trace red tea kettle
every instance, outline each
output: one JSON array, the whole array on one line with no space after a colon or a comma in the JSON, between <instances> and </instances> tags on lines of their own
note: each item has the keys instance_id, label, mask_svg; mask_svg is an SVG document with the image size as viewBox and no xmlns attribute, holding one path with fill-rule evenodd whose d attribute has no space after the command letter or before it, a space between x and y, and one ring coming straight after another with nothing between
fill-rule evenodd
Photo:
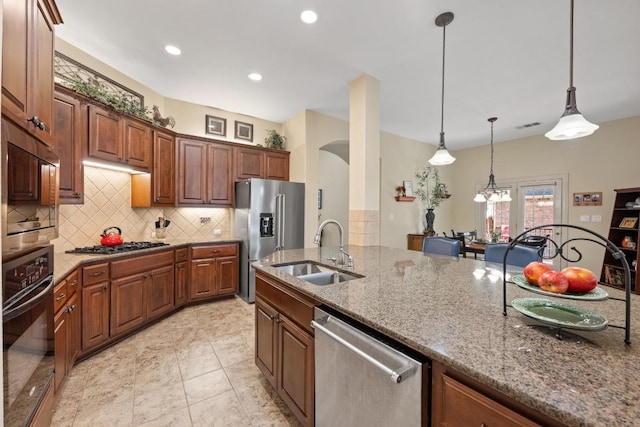
<instances>
[{"instance_id":1,"label":"red tea kettle","mask_svg":"<svg viewBox=\"0 0 640 427\"><path fill-rule=\"evenodd\" d=\"M102 236L101 241L101 245L106 246L114 246L118 245L123 244L123 239L121 233L121 229L118 227L110 227L105 229L101 235ZM117 230L117 232L111 231L109 230Z\"/></svg>"}]
</instances>

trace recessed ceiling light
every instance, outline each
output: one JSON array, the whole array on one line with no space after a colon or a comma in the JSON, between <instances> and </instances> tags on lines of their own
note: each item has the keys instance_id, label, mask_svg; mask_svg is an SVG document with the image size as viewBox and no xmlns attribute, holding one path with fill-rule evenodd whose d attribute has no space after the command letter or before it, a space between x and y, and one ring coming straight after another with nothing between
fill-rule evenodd
<instances>
[{"instance_id":1,"label":"recessed ceiling light","mask_svg":"<svg viewBox=\"0 0 640 427\"><path fill-rule=\"evenodd\" d=\"M177 47L172 45L166 45L165 48L166 52L173 55L179 55L181 54L181 50Z\"/></svg>"},{"instance_id":2,"label":"recessed ceiling light","mask_svg":"<svg viewBox=\"0 0 640 427\"><path fill-rule=\"evenodd\" d=\"M258 81L262 80L262 75L254 72L255 73L250 73L248 76L248 78L254 81Z\"/></svg>"},{"instance_id":3,"label":"recessed ceiling light","mask_svg":"<svg viewBox=\"0 0 640 427\"><path fill-rule=\"evenodd\" d=\"M300 15L302 21L309 24L314 23L316 22L318 18L316 12L311 10L306 10L301 13L301 17Z\"/></svg>"}]
</instances>

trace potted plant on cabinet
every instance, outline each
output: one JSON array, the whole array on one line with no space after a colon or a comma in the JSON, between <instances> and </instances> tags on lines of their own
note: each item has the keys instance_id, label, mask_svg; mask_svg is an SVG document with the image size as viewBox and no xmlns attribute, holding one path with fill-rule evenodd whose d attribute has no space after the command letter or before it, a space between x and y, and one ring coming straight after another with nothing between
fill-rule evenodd
<instances>
[{"instance_id":1,"label":"potted plant on cabinet","mask_svg":"<svg viewBox=\"0 0 640 427\"><path fill-rule=\"evenodd\" d=\"M423 233L429 236L434 236L435 232L433 226L435 218L434 209L438 207L443 200L449 197L446 186L440 182L439 172L436 167L428 165L416 173L417 183L417 188L415 192L416 196L420 199L423 205L426 205L427 212L425 215L425 221L426 227Z\"/></svg>"},{"instance_id":2,"label":"potted plant on cabinet","mask_svg":"<svg viewBox=\"0 0 640 427\"><path fill-rule=\"evenodd\" d=\"M267 135L265 138L265 145L267 148L271 148L275 149L282 150L286 141L286 137L280 134L275 130L267 130Z\"/></svg>"}]
</instances>

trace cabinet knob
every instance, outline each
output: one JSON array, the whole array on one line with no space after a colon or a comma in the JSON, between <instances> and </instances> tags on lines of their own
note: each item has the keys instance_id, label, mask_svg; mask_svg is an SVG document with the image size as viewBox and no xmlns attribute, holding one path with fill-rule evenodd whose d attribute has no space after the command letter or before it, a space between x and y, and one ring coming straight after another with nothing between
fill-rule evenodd
<instances>
[{"instance_id":1,"label":"cabinet knob","mask_svg":"<svg viewBox=\"0 0 640 427\"><path fill-rule=\"evenodd\" d=\"M65 298L67 296L65 295L67 294L64 293L60 294L60 295L56 297L56 301L59 301Z\"/></svg>"},{"instance_id":2,"label":"cabinet knob","mask_svg":"<svg viewBox=\"0 0 640 427\"><path fill-rule=\"evenodd\" d=\"M276 320L276 316L274 315L269 315L269 319L272 321Z\"/></svg>"},{"instance_id":3,"label":"cabinet knob","mask_svg":"<svg viewBox=\"0 0 640 427\"><path fill-rule=\"evenodd\" d=\"M91 276L96 277L101 275L105 272L103 271L96 271L98 272L94 272L90 274Z\"/></svg>"},{"instance_id":4,"label":"cabinet knob","mask_svg":"<svg viewBox=\"0 0 640 427\"><path fill-rule=\"evenodd\" d=\"M73 195L74 198L80 198L80 194L77 192L76 191Z\"/></svg>"},{"instance_id":5,"label":"cabinet knob","mask_svg":"<svg viewBox=\"0 0 640 427\"><path fill-rule=\"evenodd\" d=\"M26 121L33 123L34 126L42 130L45 130L46 126L46 124L40 120L37 116L34 116L30 118Z\"/></svg>"},{"instance_id":6,"label":"cabinet knob","mask_svg":"<svg viewBox=\"0 0 640 427\"><path fill-rule=\"evenodd\" d=\"M104 286L103 284L103 289L106 290L107 290L108 287L106 283Z\"/></svg>"},{"instance_id":7,"label":"cabinet knob","mask_svg":"<svg viewBox=\"0 0 640 427\"><path fill-rule=\"evenodd\" d=\"M69 306L67 310L68 313L72 313L76 308L76 304L72 304L74 305Z\"/></svg>"}]
</instances>

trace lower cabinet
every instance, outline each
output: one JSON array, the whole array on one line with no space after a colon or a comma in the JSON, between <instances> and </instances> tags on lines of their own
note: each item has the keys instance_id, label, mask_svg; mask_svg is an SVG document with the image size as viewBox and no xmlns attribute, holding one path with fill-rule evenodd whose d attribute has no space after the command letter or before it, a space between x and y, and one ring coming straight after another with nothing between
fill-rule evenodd
<instances>
[{"instance_id":1,"label":"lower cabinet","mask_svg":"<svg viewBox=\"0 0 640 427\"><path fill-rule=\"evenodd\" d=\"M82 351L83 353L105 343L109 338L109 312L110 306L109 291L110 287L109 280L109 263L102 263L82 268L83 285L82 290Z\"/></svg>"},{"instance_id":2,"label":"lower cabinet","mask_svg":"<svg viewBox=\"0 0 640 427\"><path fill-rule=\"evenodd\" d=\"M188 279L188 248L182 248L175 251L175 267L174 272L175 276L174 280L175 284L175 306L178 307L184 305L188 300L188 288L189 284Z\"/></svg>"},{"instance_id":3,"label":"lower cabinet","mask_svg":"<svg viewBox=\"0 0 640 427\"><path fill-rule=\"evenodd\" d=\"M196 300L218 296L234 295L238 289L239 271L238 244L233 244L226 244L195 246L191 248L191 265L189 278L190 284L190 291L189 300Z\"/></svg>"},{"instance_id":4,"label":"lower cabinet","mask_svg":"<svg viewBox=\"0 0 640 427\"><path fill-rule=\"evenodd\" d=\"M255 321L256 326L255 359L256 364L297 418L304 425L310 426L314 424L314 337L310 324L313 317L313 307L319 303L307 296L298 293L282 285L278 285L277 281L260 277L258 272L256 279Z\"/></svg>"}]
</instances>

